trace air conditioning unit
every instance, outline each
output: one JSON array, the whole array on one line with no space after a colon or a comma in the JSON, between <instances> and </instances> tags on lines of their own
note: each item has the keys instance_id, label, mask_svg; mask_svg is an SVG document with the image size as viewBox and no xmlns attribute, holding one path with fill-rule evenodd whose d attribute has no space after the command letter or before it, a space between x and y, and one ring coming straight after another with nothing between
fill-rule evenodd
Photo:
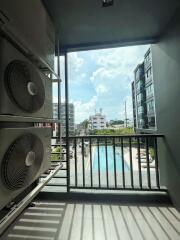
<instances>
[{"instance_id":1,"label":"air conditioning unit","mask_svg":"<svg viewBox=\"0 0 180 240\"><path fill-rule=\"evenodd\" d=\"M28 1L20 0L0 0L0 25L2 24L15 39L18 40L25 49L35 54L45 62L53 69L54 67L55 45L55 28L42 2L43 1L32 0Z\"/></svg>"},{"instance_id":2,"label":"air conditioning unit","mask_svg":"<svg viewBox=\"0 0 180 240\"><path fill-rule=\"evenodd\" d=\"M0 38L0 87L1 91L0 98L0 114L16 115L23 116L27 116L45 118L52 118L52 85L51 81L47 76L42 73L22 54L10 43L4 38Z\"/></svg>"},{"instance_id":3,"label":"air conditioning unit","mask_svg":"<svg viewBox=\"0 0 180 240\"><path fill-rule=\"evenodd\" d=\"M50 168L50 156L51 150L50 146L51 136L51 128L40 128L30 127L28 128L4 128L0 129L0 137L1 141L0 148L0 210L10 202L16 197L32 183L43 173Z\"/></svg>"}]
</instances>

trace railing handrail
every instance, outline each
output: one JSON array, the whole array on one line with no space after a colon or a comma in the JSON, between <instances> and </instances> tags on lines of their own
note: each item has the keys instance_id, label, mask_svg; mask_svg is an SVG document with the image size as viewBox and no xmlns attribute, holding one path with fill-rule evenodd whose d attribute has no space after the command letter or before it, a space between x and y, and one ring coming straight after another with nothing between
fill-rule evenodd
<instances>
[{"instance_id":1,"label":"railing handrail","mask_svg":"<svg viewBox=\"0 0 180 240\"><path fill-rule=\"evenodd\" d=\"M138 138L142 137L143 138L154 137L159 138L159 137L163 138L166 136L162 134L126 134L124 135L91 135L75 136L69 136L69 139L86 138L114 138L112 137L117 138L134 138L138 137ZM64 138L66 137L62 137L62 139Z\"/></svg>"}]
</instances>

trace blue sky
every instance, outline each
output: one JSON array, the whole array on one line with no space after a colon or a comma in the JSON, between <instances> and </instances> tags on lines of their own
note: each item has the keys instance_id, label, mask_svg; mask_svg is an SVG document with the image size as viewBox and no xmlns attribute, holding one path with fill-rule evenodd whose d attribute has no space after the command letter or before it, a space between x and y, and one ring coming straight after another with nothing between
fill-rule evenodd
<instances>
[{"instance_id":1,"label":"blue sky","mask_svg":"<svg viewBox=\"0 0 180 240\"><path fill-rule=\"evenodd\" d=\"M96 111L102 108L103 112L107 117L107 120L116 119L124 119L124 106L125 100L127 105L127 112L128 118L132 119L132 109L131 86L134 76L133 72L136 66L143 61L144 55L150 45L145 45L143 46L137 46L116 48L110 49L87 51L68 53L69 79L69 98L70 102L74 103L75 109L75 122L78 123L86 119ZM55 89L54 91L54 101L56 101L57 94ZM62 99L64 99L64 91L62 91ZM62 84L62 89L64 89L64 80ZM62 70L62 80L64 74Z\"/></svg>"}]
</instances>

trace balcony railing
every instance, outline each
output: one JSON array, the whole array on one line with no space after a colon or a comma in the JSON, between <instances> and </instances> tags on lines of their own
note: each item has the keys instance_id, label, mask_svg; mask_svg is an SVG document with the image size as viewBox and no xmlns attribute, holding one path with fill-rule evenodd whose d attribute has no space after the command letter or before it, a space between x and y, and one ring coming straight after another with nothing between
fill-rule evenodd
<instances>
[{"instance_id":1,"label":"balcony railing","mask_svg":"<svg viewBox=\"0 0 180 240\"><path fill-rule=\"evenodd\" d=\"M82 136L70 137L68 142L69 150L67 155L69 159L64 158L63 162L64 168L67 172L67 181L65 185L69 191L76 189L81 189L104 190L122 190L155 191L166 190L160 186L160 177L158 157L158 143L163 137L163 135L147 135L143 134L144 135L103 136ZM61 186L58 175L50 186ZM65 143L66 138L62 138L63 142Z\"/></svg>"}]
</instances>

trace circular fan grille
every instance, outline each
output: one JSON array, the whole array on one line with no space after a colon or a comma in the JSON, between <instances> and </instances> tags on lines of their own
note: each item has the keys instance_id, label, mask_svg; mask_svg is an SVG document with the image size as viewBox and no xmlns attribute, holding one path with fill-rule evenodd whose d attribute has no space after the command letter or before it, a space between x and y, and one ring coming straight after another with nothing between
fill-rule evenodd
<instances>
[{"instance_id":1,"label":"circular fan grille","mask_svg":"<svg viewBox=\"0 0 180 240\"><path fill-rule=\"evenodd\" d=\"M43 106L45 98L45 92L43 83L40 75L38 71L31 65L29 63L18 60L15 60L8 64L8 65L5 72L5 85L9 96L12 101L22 110L26 112L32 113L37 111Z\"/></svg>"},{"instance_id":2,"label":"circular fan grille","mask_svg":"<svg viewBox=\"0 0 180 240\"><path fill-rule=\"evenodd\" d=\"M35 176L39 170L42 162L43 160L43 145L40 139L36 136L32 134L28 134L22 136L14 141L10 146L5 154L3 159L2 161L1 172L2 180L4 184L7 188L11 190L15 190L26 186Z\"/></svg>"}]
</instances>

